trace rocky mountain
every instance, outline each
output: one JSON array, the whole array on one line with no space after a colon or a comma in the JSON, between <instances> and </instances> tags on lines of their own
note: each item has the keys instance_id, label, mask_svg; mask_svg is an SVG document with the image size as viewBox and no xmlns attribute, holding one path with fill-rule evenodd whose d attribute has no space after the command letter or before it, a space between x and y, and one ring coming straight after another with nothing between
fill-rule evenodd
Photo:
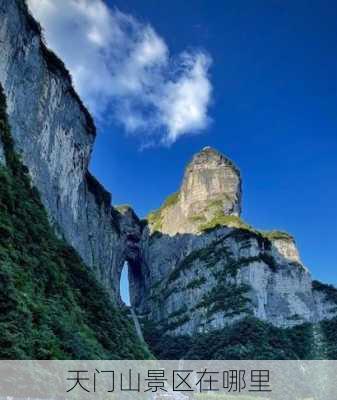
<instances>
[{"instance_id":1,"label":"rocky mountain","mask_svg":"<svg viewBox=\"0 0 337 400\"><path fill-rule=\"evenodd\" d=\"M216 337L222 348L209 353L194 352L194 357L255 357L256 353L246 349L257 349L256 335L267 341L259 354L265 357L334 357L337 340L336 333L337 289L312 280L310 273L301 261L293 238L287 233L277 231L261 232L241 220L242 182L239 170L232 161L214 149L207 147L197 153L187 167L180 190L168 198L159 209L149 214L147 220L140 220L130 207L115 207L111 205L111 196L89 172L88 167L96 133L93 120L73 88L70 76L63 63L44 45L39 24L32 18L23 0L0 0L0 81L7 99L7 110L12 146L11 154L19 154L21 167L26 173L18 181L24 181L25 197L33 196L36 187L39 194L35 207L46 210L47 219L43 223L55 251L60 242L69 246L72 261L58 279L67 282L67 291L77 291L84 281L91 282L91 300L97 312L96 296L105 296L99 287L104 287L110 298L107 305L118 314L116 325L125 324L124 337L135 342L134 332L115 307L123 307L120 297L120 278L124 264L128 262L133 320L139 332L138 316L147 339L158 356L176 358L185 357L186 353L178 351L182 338L194 349L207 347L209 336ZM16 252L0 235L0 268L6 272L2 292L6 295L12 281L13 297L22 295L21 281L11 280L20 268L16 255L24 241L18 241ZM6 136L2 135L0 142L0 162L3 173L15 177L6 146ZM89 335L92 329L92 310L82 293L75 307L89 307L87 321L81 321L82 331ZM2 218L9 218L14 230L23 228L9 211L10 207L4 199L16 188L15 184L0 200L4 204ZM156 351L162 346L153 340L153 333L158 331L170 345L171 353ZM50 269L40 271L50 283L50 271L64 265L64 255L54 263L48 254ZM239 337L245 342L234 355L223 351ZM94 354L103 358L114 353L109 340L107 346ZM43 262L35 260L34 245L29 256L28 268ZM107 341L99 326L100 336L93 341L97 348ZM125 356L134 357L142 351L142 344L137 341L137 351L130 350ZM14 261L10 275L3 265L8 257ZM47 320L42 325L59 337L52 322ZM270 349L277 345L292 351L273 353ZM34 301L27 305L33 322L35 317ZM34 270L29 289L33 298L34 278L40 270ZM73 280L72 268L82 277L79 282ZM319 350L325 340L329 345L329 352ZM15 199L20 208L23 200L17 192ZM7 126L7 116L2 119L0 130ZM66 305L58 302L55 309L59 312ZM31 206L25 204L25 219ZM27 241L31 240L30 233L25 231ZM44 291L41 302L49 297ZM84 264L90 276L83 272ZM59 347L55 354L63 354ZM23 354L36 355L28 351Z\"/></svg>"},{"instance_id":2,"label":"rocky mountain","mask_svg":"<svg viewBox=\"0 0 337 400\"><path fill-rule=\"evenodd\" d=\"M242 190L239 170L231 161L216 150L206 147L196 155L186 169L180 191L169 198L160 209L149 215L149 228L143 236L144 262L147 268L145 277L146 294L138 308L140 314L148 314L150 319L163 326L173 335L206 332L212 329L218 329L249 316L253 316L276 326L286 328L308 322L315 323L321 320L335 317L337 309L335 301L330 301L313 283L310 273L301 261L293 238L287 233L275 231L261 232L248 225L240 219Z\"/></svg>"},{"instance_id":3,"label":"rocky mountain","mask_svg":"<svg viewBox=\"0 0 337 400\"><path fill-rule=\"evenodd\" d=\"M241 211L241 180L239 171L230 160L219 153L210 148L206 148L195 156L193 160L186 169L185 176L180 191L169 197L163 207L157 211L150 214L148 218L152 229L172 236L178 233L198 233L200 225L206 224L219 217L228 216L233 216L233 221L236 221Z\"/></svg>"}]
</instances>

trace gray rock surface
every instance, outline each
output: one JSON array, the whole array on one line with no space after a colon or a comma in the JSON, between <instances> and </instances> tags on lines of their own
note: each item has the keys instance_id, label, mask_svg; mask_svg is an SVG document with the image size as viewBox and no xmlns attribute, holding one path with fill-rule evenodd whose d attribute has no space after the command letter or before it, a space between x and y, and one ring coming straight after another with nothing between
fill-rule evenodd
<instances>
[{"instance_id":1,"label":"gray rock surface","mask_svg":"<svg viewBox=\"0 0 337 400\"><path fill-rule=\"evenodd\" d=\"M9 120L16 148L30 172L33 184L38 188L52 223L59 234L75 247L87 265L95 269L97 275L104 285L114 291L119 290L116 284L124 263L126 250L124 237L119 228L119 223L125 218L110 206L110 195L87 171L95 137L95 129L89 113L85 109L72 86L70 77L63 64L54 54L47 50L42 42L38 25L28 13L23 0L0 0L0 82L3 86L7 97Z\"/></svg>"},{"instance_id":2,"label":"gray rock surface","mask_svg":"<svg viewBox=\"0 0 337 400\"><path fill-rule=\"evenodd\" d=\"M160 209L153 213L149 216L150 226L152 231L158 230L161 232L171 235L179 233L195 233L199 232L201 226L209 222L220 215L233 216L239 216L241 211L241 179L239 171L232 161L214 149L206 146L202 151L196 154L186 169L180 191L170 196Z\"/></svg>"}]
</instances>

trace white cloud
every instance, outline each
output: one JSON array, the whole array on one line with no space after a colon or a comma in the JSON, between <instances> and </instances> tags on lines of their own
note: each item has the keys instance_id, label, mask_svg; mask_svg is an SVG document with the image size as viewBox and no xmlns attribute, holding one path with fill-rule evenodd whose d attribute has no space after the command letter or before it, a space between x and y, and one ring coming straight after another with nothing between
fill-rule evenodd
<instances>
[{"instance_id":1,"label":"white cloud","mask_svg":"<svg viewBox=\"0 0 337 400\"><path fill-rule=\"evenodd\" d=\"M107 114L113 110L113 118L123 125L127 132L140 134L146 143L159 142L163 144L171 144L184 134L197 133L206 128L209 122L208 111L212 89L208 73L211 62L210 57L203 51L184 52L176 57L172 57L165 42L150 25L139 22L133 16L125 14L116 9L112 10L101 0L28 0L28 4L33 14L42 24L47 43L63 60L71 72L75 87L97 118L106 118Z\"/></svg>"}]
</instances>

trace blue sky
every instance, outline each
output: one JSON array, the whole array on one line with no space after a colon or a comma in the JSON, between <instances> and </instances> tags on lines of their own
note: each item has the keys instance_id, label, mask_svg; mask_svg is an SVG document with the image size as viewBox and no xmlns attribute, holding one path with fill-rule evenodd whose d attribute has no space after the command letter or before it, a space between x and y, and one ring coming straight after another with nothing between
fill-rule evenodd
<instances>
[{"instance_id":1,"label":"blue sky","mask_svg":"<svg viewBox=\"0 0 337 400\"><path fill-rule=\"evenodd\" d=\"M286 230L295 236L303 260L316 279L337 284L337 156L337 3L333 1L275 1L271 0L201 1L120 0L108 2L114 16L117 11L137 22L131 26L137 33L150 26L155 35L169 52L169 61L161 59L165 72L154 70L155 87L150 87L154 94L144 99L137 92L137 98L141 103L141 124L135 129L128 123L133 113L139 113L135 99L123 96L109 93L102 100L79 85L79 91L95 111L98 133L90 168L112 194L114 204L131 204L140 216L159 206L165 197L179 188L185 165L198 150L207 145L213 146L234 160L240 169L243 177L243 219L258 228ZM171 84L170 78L176 83L192 82L192 97L183 97L187 101L195 101L196 117L180 128L161 116L177 116L173 112L180 99L173 97L168 105L163 98ZM55 34L48 39L54 49L71 64L72 60L55 38ZM200 55L207 58L196 79L192 80L191 75ZM39 16L48 36L49 25L45 9ZM188 53L190 65L186 66L181 60L181 55ZM208 91L206 97L199 97L200 89ZM118 71L118 79L124 71Z\"/></svg>"}]
</instances>

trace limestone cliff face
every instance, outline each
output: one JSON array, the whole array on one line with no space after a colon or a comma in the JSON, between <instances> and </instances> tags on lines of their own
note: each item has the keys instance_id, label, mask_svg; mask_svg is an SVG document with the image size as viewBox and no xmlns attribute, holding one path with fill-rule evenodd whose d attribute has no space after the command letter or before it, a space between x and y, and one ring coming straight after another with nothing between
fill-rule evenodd
<instances>
[{"instance_id":1,"label":"limestone cliff face","mask_svg":"<svg viewBox=\"0 0 337 400\"><path fill-rule=\"evenodd\" d=\"M180 191L170 196L161 208L149 216L150 227L152 231L158 230L164 233L171 235L179 233L194 233L198 232L201 225L206 224L218 217L227 216L231 216L236 217L240 215L241 209L241 180L239 171L233 162L217 151L209 147L205 147L201 152L196 155L186 169Z\"/></svg>"},{"instance_id":2,"label":"limestone cliff face","mask_svg":"<svg viewBox=\"0 0 337 400\"><path fill-rule=\"evenodd\" d=\"M124 227L124 216L110 206L110 196L88 171L88 166L95 137L95 128L90 115L73 89L70 77L62 62L46 48L42 41L39 26L29 14L23 0L0 0L0 82L4 88L7 98L9 119L17 151L21 154L23 162L29 169L34 184L39 190L43 202L56 229L79 253L88 266L95 268L97 275L104 285L118 294L119 288L119 276L127 253Z\"/></svg>"},{"instance_id":3,"label":"limestone cliff face","mask_svg":"<svg viewBox=\"0 0 337 400\"><path fill-rule=\"evenodd\" d=\"M205 147L201 152L196 155L186 169L185 175L180 192L180 204L184 215L188 218L206 212L210 202L215 201L221 202L223 213L229 215L240 215L241 207L241 183L240 172L229 159L210 147Z\"/></svg>"},{"instance_id":4,"label":"limestone cliff face","mask_svg":"<svg viewBox=\"0 0 337 400\"><path fill-rule=\"evenodd\" d=\"M151 214L149 228L144 231L142 243L144 263L146 270L144 282L146 296L138 307L137 312L155 321L171 334L189 334L223 327L247 316L251 315L280 327L289 327L306 322L316 322L336 315L336 302L325 295L324 288L314 288L310 274L301 261L293 238L284 232L259 232L240 220L241 181L239 172L227 158L210 148L204 148L188 165L180 192L169 198L157 212Z\"/></svg>"}]
</instances>

